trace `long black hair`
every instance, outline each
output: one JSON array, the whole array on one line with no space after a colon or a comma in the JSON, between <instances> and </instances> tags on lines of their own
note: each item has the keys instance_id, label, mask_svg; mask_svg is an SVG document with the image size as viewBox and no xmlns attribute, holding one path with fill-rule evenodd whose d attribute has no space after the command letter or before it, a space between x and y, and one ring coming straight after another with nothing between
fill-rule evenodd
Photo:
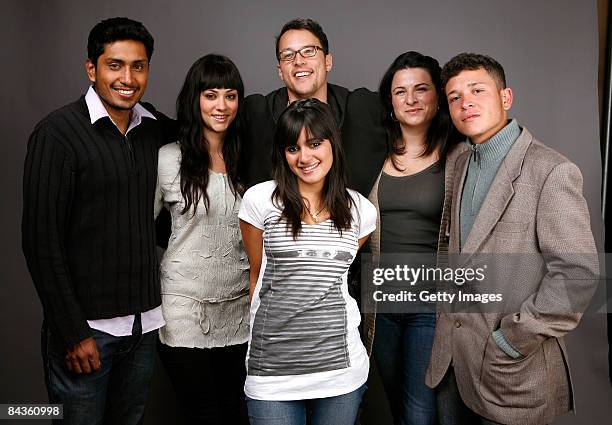
<instances>
[{"instance_id":1,"label":"long black hair","mask_svg":"<svg viewBox=\"0 0 612 425\"><path fill-rule=\"evenodd\" d=\"M273 162L273 175L277 186L272 195L272 200L277 207L282 208L282 217L286 219L292 232L293 238L296 239L302 227L301 219L304 211L304 202L299 190L297 177L290 168L286 160L285 153L287 146L296 146L302 129L306 130L308 137L320 140L327 139L331 145L333 158L332 166L325 178L322 197L323 205L329 212L334 226L339 232L350 229L352 220L351 211L352 199L346 187L345 163L339 130L330 107L326 104L314 98L301 100L292 103L280 116L274 137Z\"/></svg>"},{"instance_id":2,"label":"long black hair","mask_svg":"<svg viewBox=\"0 0 612 425\"><path fill-rule=\"evenodd\" d=\"M243 188L239 178L238 167L241 145L240 132L241 112L244 96L244 87L239 71L233 62L227 57L215 54L208 54L195 62L189 70L176 102L178 127L178 139L181 151L180 177L181 183L181 192L185 202L185 206L181 213L185 214L193 206L194 215L199 201L203 198L205 207L208 211L209 205L207 190L211 160L208 141L204 139L203 132L204 128L200 108L200 96L203 91L216 88L235 89L238 93L238 109L235 119L229 126L222 145L222 152L231 189L234 195L243 193Z\"/></svg>"},{"instance_id":3,"label":"long black hair","mask_svg":"<svg viewBox=\"0 0 612 425\"><path fill-rule=\"evenodd\" d=\"M425 142L425 149L419 156L427 156L439 149L440 154L440 165L442 165L453 142L459 140L460 136L453 126L441 81L441 68L437 60L432 57L413 51L409 51L398 56L386 71L379 85L379 96L385 113L383 122L388 134L388 156L394 155L402 155L405 151L405 146L399 122L394 118L391 94L393 78L398 71L410 68L421 68L429 73L438 97L438 110L429 127ZM395 168L399 169L395 161L392 161Z\"/></svg>"}]
</instances>

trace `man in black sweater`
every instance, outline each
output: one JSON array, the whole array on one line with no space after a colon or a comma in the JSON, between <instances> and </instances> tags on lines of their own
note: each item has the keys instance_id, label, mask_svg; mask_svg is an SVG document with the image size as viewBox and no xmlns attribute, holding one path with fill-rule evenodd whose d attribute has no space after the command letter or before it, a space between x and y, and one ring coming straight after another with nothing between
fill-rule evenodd
<instances>
[{"instance_id":1,"label":"man in black sweater","mask_svg":"<svg viewBox=\"0 0 612 425\"><path fill-rule=\"evenodd\" d=\"M343 147L347 161L349 186L367 196L383 164L386 154L386 133L382 123L382 109L377 94L364 88L350 91L343 87L327 83L327 74L332 68L332 58L327 37L320 25L316 21L309 19L294 19L285 24L277 37L275 46L279 76L286 86L265 95L255 94L245 98L246 141L243 151L244 160L241 168L248 186L267 180L272 177L271 154L272 141L279 116L290 103L296 100L314 98L329 104L341 130Z\"/></svg>"},{"instance_id":2,"label":"man in black sweater","mask_svg":"<svg viewBox=\"0 0 612 425\"><path fill-rule=\"evenodd\" d=\"M43 307L44 317L41 347L50 402L63 404L65 424L99 423L137 424L143 414L154 365L156 330L163 325L155 243L153 212L158 150L164 139L154 115L138 103L146 88L150 60L153 50L153 38L141 23L125 18L113 18L98 23L89 33L86 72L93 85L85 95L75 102L51 113L37 125L29 141L24 174L23 249L31 275Z\"/></svg>"}]
</instances>

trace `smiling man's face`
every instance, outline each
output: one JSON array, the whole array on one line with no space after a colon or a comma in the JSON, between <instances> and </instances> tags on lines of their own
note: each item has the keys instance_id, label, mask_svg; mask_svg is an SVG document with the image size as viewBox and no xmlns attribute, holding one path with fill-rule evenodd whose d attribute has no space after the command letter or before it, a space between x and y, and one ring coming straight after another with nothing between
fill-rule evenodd
<instances>
[{"instance_id":1,"label":"smiling man's face","mask_svg":"<svg viewBox=\"0 0 612 425\"><path fill-rule=\"evenodd\" d=\"M445 90L453 123L458 130L476 144L483 143L499 132L507 124L508 116L507 112L511 107L513 98L511 88L500 89L492 76L483 68L474 70L464 70L447 82Z\"/></svg>"},{"instance_id":2,"label":"smiling man's face","mask_svg":"<svg viewBox=\"0 0 612 425\"><path fill-rule=\"evenodd\" d=\"M103 53L97 58L97 63L93 64L90 59L86 61L86 69L88 77L93 84L95 90L112 119L128 114L131 110L142 97L147 86L149 65L145 47L142 42L133 40L122 40L106 44Z\"/></svg>"},{"instance_id":3,"label":"smiling man's face","mask_svg":"<svg viewBox=\"0 0 612 425\"><path fill-rule=\"evenodd\" d=\"M288 90L289 102L301 99L312 98L316 98L325 102L327 101L327 82L326 78L327 74L332 68L332 56L323 52L321 44L319 40L314 34L307 30L303 29L286 31L279 40L279 52L286 50L297 51L307 46L315 46L319 48L315 56L308 58L304 58L299 53L290 61L279 61L278 67L279 75L285 84Z\"/></svg>"}]
</instances>

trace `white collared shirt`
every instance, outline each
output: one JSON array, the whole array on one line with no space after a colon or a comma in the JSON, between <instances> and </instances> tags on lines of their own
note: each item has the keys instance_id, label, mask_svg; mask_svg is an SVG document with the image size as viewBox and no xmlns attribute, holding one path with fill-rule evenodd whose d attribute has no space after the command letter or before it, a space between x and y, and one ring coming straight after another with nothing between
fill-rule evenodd
<instances>
[{"instance_id":1,"label":"white collared shirt","mask_svg":"<svg viewBox=\"0 0 612 425\"><path fill-rule=\"evenodd\" d=\"M94 329L104 332L117 337L131 335L135 317L135 314L117 317L107 319L87 320L89 326ZM103 118L108 117L113 121L93 87L90 87L85 97L86 103L92 124ZM161 328L166 323L164 322L161 305L142 313L141 314L142 334ZM141 105L137 103L132 110L130 121L126 134L139 125L144 117L155 119L157 118Z\"/></svg>"},{"instance_id":2,"label":"white collared shirt","mask_svg":"<svg viewBox=\"0 0 612 425\"><path fill-rule=\"evenodd\" d=\"M91 85L85 97L85 99L92 124L103 118L109 117L114 124L118 127L117 124L113 121L98 95ZM130 122L126 134L141 123L143 117L154 119L157 118L141 105L138 102L132 109L130 118Z\"/></svg>"}]
</instances>

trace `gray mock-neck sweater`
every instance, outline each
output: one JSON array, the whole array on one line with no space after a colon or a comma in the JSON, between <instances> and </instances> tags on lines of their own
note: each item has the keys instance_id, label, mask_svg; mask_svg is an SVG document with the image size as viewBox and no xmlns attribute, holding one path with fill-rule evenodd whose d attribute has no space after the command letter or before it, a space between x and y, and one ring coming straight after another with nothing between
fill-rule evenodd
<instances>
[{"instance_id":1,"label":"gray mock-neck sweater","mask_svg":"<svg viewBox=\"0 0 612 425\"><path fill-rule=\"evenodd\" d=\"M522 131L517 121L513 119L501 130L490 139L480 144L475 144L468 140L471 148L471 153L461 199L460 210L460 244L462 248L471 230L477 215L502 162L512 146Z\"/></svg>"}]
</instances>

